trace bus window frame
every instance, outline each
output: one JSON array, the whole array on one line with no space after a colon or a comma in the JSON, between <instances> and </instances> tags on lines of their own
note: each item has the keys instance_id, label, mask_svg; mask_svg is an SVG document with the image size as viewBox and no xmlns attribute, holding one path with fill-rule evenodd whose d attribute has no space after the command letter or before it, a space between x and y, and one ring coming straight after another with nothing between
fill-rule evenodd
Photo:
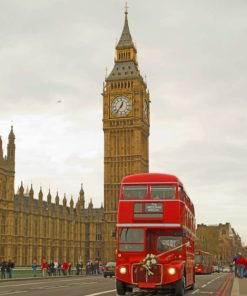
<instances>
[{"instance_id":1,"label":"bus window frame","mask_svg":"<svg viewBox=\"0 0 247 296\"><path fill-rule=\"evenodd\" d=\"M183 250L182 249L183 238L182 236L162 235L158 237L157 238L157 243L156 247L158 252L167 252L175 248L179 251ZM165 248L164 247L163 241L164 241L169 241L169 244L165 244L169 247ZM174 242L173 246L170 245L171 240L172 241ZM180 244L178 245L176 245L177 241ZM177 248L177 247L181 246L179 247L181 248Z\"/></svg>"},{"instance_id":2,"label":"bus window frame","mask_svg":"<svg viewBox=\"0 0 247 296\"><path fill-rule=\"evenodd\" d=\"M146 231L144 228L130 227L122 227L119 229L118 236L118 247L119 251L124 252L142 252L145 250L146 246ZM122 232L123 230L127 230L127 234L129 230L140 230L143 232L142 235L142 241L123 241L121 240ZM134 248L138 246L139 246L143 247L139 249Z\"/></svg>"},{"instance_id":3,"label":"bus window frame","mask_svg":"<svg viewBox=\"0 0 247 296\"><path fill-rule=\"evenodd\" d=\"M175 200L177 196L177 185L176 183L171 184L167 183L162 183L160 184L151 184L149 185L150 189L150 200L154 201L159 200L164 201L171 200ZM173 190L173 197L171 198L162 198L160 197L156 198L152 196L152 191L154 191L156 190L152 190L152 189L163 188L168 187L170 187L171 188L172 186ZM155 191L158 192L159 190ZM159 193L155 193L157 194Z\"/></svg>"},{"instance_id":4,"label":"bus window frame","mask_svg":"<svg viewBox=\"0 0 247 296\"><path fill-rule=\"evenodd\" d=\"M139 185L133 184L124 184L122 187L122 200L130 201L135 200L147 200L148 198L149 193L149 189L147 184ZM135 188L144 188L140 190L134 197L126 198L125 193L125 188L132 188L130 187ZM145 192L145 194L143 194L144 189L146 189ZM130 191L129 193L131 196L131 190L128 191Z\"/></svg>"}]
</instances>

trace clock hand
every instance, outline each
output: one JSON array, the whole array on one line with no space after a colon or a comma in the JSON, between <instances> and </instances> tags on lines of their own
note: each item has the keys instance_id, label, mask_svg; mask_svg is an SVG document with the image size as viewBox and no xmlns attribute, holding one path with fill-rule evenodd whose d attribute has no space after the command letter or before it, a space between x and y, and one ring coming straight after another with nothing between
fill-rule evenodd
<instances>
[{"instance_id":1,"label":"clock hand","mask_svg":"<svg viewBox=\"0 0 247 296\"><path fill-rule=\"evenodd\" d=\"M121 102L120 106L117 110L117 112L122 108L123 104L123 102Z\"/></svg>"}]
</instances>

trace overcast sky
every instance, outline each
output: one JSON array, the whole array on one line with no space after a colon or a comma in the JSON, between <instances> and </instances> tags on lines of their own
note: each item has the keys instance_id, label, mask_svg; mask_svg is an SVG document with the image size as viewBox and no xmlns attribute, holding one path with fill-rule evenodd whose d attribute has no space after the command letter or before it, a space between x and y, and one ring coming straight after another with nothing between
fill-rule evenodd
<instances>
[{"instance_id":1,"label":"overcast sky","mask_svg":"<svg viewBox=\"0 0 247 296\"><path fill-rule=\"evenodd\" d=\"M247 1L243 0L186 0L157 0L153 1L129 0L128 18L131 35L137 47L139 66L142 76L146 76L151 99L150 155L150 171L175 174L181 179L195 206L197 223L214 224L229 222L246 244L247 202L246 196L247 188L247 102L246 98L247 74ZM8 136L12 122L16 139L16 174L15 185L16 191L22 180L25 188L32 183L36 199L41 185L46 198L49 188L54 199L57 189L61 200L65 192L69 202L71 195L76 203L82 182L85 192L86 206L92 197L94 207L99 207L103 202L103 166L102 87L107 67L109 73L113 68L116 41L120 38L123 27L125 1L115 0L98 1L94 0L0 0L0 132L5 155Z\"/></svg>"}]
</instances>

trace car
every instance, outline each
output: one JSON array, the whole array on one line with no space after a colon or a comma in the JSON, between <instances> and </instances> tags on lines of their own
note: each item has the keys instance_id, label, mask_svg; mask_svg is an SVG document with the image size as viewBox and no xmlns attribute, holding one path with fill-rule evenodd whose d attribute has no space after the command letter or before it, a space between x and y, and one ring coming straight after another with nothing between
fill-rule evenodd
<instances>
[{"instance_id":1,"label":"car","mask_svg":"<svg viewBox=\"0 0 247 296\"><path fill-rule=\"evenodd\" d=\"M231 272L231 270L230 266L223 266L222 271L223 272Z\"/></svg>"},{"instance_id":2,"label":"car","mask_svg":"<svg viewBox=\"0 0 247 296\"><path fill-rule=\"evenodd\" d=\"M113 277L111 276L115 276L116 262L107 262L103 270L103 275L106 279L107 276Z\"/></svg>"},{"instance_id":3,"label":"car","mask_svg":"<svg viewBox=\"0 0 247 296\"><path fill-rule=\"evenodd\" d=\"M213 268L213 272L218 272L219 274L220 270L220 267L216 265L214 265Z\"/></svg>"}]
</instances>

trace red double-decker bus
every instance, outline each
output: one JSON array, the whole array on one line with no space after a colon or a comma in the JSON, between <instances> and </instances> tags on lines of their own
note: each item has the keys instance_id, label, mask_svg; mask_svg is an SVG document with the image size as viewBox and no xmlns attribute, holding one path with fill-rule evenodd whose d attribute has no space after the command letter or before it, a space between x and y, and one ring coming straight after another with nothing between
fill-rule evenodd
<instances>
[{"instance_id":1,"label":"red double-decker bus","mask_svg":"<svg viewBox=\"0 0 247 296\"><path fill-rule=\"evenodd\" d=\"M187 288L193 289L195 280L194 267L195 216L193 204L185 191L182 182L175 176L166 174L150 173L146 173L127 176L123 178L121 183L117 222L116 278L116 286L118 295L123 295L127 292L132 291L135 286L141 289L169 289L177 296L182 296Z\"/></svg>"},{"instance_id":2,"label":"red double-decker bus","mask_svg":"<svg viewBox=\"0 0 247 296\"><path fill-rule=\"evenodd\" d=\"M213 272L213 255L206 251L200 250L199 250L195 252L195 273L198 274L209 274Z\"/></svg>"}]
</instances>

